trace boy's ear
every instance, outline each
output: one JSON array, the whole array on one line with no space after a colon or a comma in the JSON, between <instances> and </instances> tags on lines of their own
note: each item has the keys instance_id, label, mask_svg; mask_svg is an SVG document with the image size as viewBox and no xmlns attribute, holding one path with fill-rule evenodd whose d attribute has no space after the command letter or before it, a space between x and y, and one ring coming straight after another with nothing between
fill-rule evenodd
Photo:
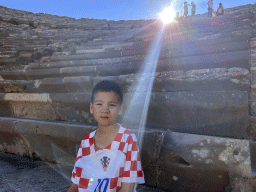
<instances>
[{"instance_id":1,"label":"boy's ear","mask_svg":"<svg viewBox=\"0 0 256 192\"><path fill-rule=\"evenodd\" d=\"M93 114L93 105L90 101L90 113Z\"/></svg>"}]
</instances>

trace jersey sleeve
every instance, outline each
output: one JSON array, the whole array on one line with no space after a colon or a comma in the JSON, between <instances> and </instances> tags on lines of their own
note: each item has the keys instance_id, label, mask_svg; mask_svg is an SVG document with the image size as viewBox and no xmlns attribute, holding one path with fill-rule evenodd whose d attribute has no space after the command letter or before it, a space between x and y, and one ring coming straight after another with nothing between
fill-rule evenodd
<instances>
[{"instance_id":1,"label":"jersey sleeve","mask_svg":"<svg viewBox=\"0 0 256 192\"><path fill-rule=\"evenodd\" d=\"M79 165L78 159L79 160L82 156L82 149L81 145L83 144L81 144L79 149L77 155L74 167L72 173L71 180L73 183L78 185L79 183L80 178L82 170L82 169Z\"/></svg>"},{"instance_id":2,"label":"jersey sleeve","mask_svg":"<svg viewBox=\"0 0 256 192\"><path fill-rule=\"evenodd\" d=\"M145 183L144 179L144 175L141 162L136 136L133 134L132 134L128 137L127 141L128 145L128 149L126 155L126 159L122 181L122 182L133 183Z\"/></svg>"},{"instance_id":3,"label":"jersey sleeve","mask_svg":"<svg viewBox=\"0 0 256 192\"><path fill-rule=\"evenodd\" d=\"M87 151L88 147L90 147L89 138L90 138L90 134L87 135L82 139L77 155L74 167L72 173L71 180L73 183L78 185L79 183L82 171L82 166L80 164L79 159L83 157L83 153L86 154L85 152Z\"/></svg>"}]
</instances>

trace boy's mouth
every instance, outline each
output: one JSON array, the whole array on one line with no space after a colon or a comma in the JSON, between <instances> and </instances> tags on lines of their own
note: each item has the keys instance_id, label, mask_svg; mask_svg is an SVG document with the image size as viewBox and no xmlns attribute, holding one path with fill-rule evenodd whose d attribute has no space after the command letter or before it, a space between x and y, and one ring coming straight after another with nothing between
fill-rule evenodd
<instances>
[{"instance_id":1,"label":"boy's mouth","mask_svg":"<svg viewBox=\"0 0 256 192\"><path fill-rule=\"evenodd\" d=\"M110 117L101 116L102 119L108 119Z\"/></svg>"}]
</instances>

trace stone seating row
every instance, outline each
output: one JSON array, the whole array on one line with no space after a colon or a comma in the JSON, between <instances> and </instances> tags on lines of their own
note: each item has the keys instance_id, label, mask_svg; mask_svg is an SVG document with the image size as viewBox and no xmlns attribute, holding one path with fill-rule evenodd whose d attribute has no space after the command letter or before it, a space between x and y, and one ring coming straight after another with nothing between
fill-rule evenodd
<instances>
[{"instance_id":1,"label":"stone seating row","mask_svg":"<svg viewBox=\"0 0 256 192\"><path fill-rule=\"evenodd\" d=\"M146 124L149 127L157 129L169 129L173 131L190 133L202 135L206 135L228 137L243 139L247 138L246 130L249 125L248 102L248 93L244 91L183 91L181 92L152 92L149 107ZM0 112L1 116L22 118L55 121L78 122L88 124L95 124L94 120L89 111L90 93L45 93L41 94L35 93L0 93ZM128 106L132 100L133 93L124 93L124 118ZM132 127L142 118L134 116L127 119L123 119L124 123ZM141 98L136 102L136 107L143 107L145 97ZM136 93L141 95L147 94L147 92Z\"/></svg>"},{"instance_id":2,"label":"stone seating row","mask_svg":"<svg viewBox=\"0 0 256 192\"><path fill-rule=\"evenodd\" d=\"M176 91L246 91L250 91L250 78L248 69L240 68L212 68L210 69L201 69L185 71L182 70L178 71L169 71L157 72L154 77L153 92ZM129 75L113 76L103 76L99 77L89 76L78 76L58 78L57 77L32 80L8 80L0 81L0 87L4 93L69 93L91 93L93 84L93 82L97 82L98 79L107 79L117 81L121 84L125 92L134 92L137 84L144 78L150 78L146 74L142 76L142 74L127 74ZM142 86L141 90L143 90Z\"/></svg>"},{"instance_id":3,"label":"stone seating row","mask_svg":"<svg viewBox=\"0 0 256 192\"><path fill-rule=\"evenodd\" d=\"M26 67L25 69L49 68L55 68L71 66L78 66L91 64L91 65L103 63L115 63L127 60L127 62L130 61L135 61L137 57L132 56L126 57L128 56L124 56L121 58L106 58L105 60L101 59L83 60L59 61L55 61L57 62L52 61L49 63L44 62L39 64L37 63L29 63ZM210 44L212 46L221 43L224 49L222 50L227 51L231 48L228 49L224 47L229 44L235 44L236 42L236 46L240 46L240 43L245 45L245 48L241 48L243 49L247 49L247 44L246 44L249 40L250 37L247 35L243 35L245 36L232 36L225 38L216 39L212 39L196 41L190 40L191 41L181 42L180 41L170 42L173 43L169 46L172 51L176 49L180 46L195 47L200 44L200 50L203 46L202 51L205 47ZM87 47L77 47L77 53L90 52L95 52L99 51L99 52L103 51L107 48L113 48L125 46L129 45L131 46L138 47L145 44L150 44L150 42L143 42L128 43L116 44L115 42L109 45L103 45L88 49L84 49ZM169 42L164 42L163 45L168 46ZM209 46L210 51L214 51ZM212 47L216 49L216 46ZM128 58L134 58L133 60ZM71 53L72 52L68 53L70 55ZM232 47L231 50L233 49ZM208 54L210 53L209 51Z\"/></svg>"},{"instance_id":4,"label":"stone seating row","mask_svg":"<svg viewBox=\"0 0 256 192\"><path fill-rule=\"evenodd\" d=\"M35 69L26 70L0 71L0 75L1 75L3 79L16 80L40 79L52 77L82 76L87 75L99 76L114 75L114 76L135 73L139 72L146 60L146 56L142 55L139 61L127 62L124 61L120 63L112 63L96 65L77 66L71 67ZM183 57L179 58L167 59L159 59L157 65L156 72L170 71L199 69L210 68L229 68L238 67L248 69L250 68L250 50L245 50L243 51L229 52L197 56ZM62 56L61 60L62 59L70 60L79 59L81 60L84 59L83 54L81 57L70 55L72 56ZM18 62L14 59L1 59L10 64ZM109 53L105 55L109 58Z\"/></svg>"}]
</instances>

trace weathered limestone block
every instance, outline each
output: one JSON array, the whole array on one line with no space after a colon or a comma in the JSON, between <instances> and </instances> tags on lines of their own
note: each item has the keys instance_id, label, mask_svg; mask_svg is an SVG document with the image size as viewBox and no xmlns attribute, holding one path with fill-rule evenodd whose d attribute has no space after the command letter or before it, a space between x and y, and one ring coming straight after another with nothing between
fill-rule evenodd
<instances>
[{"instance_id":1,"label":"weathered limestone block","mask_svg":"<svg viewBox=\"0 0 256 192\"><path fill-rule=\"evenodd\" d=\"M24 73L24 77L27 77L27 79L39 79L43 78L50 77L58 76L60 73L60 69L55 68L53 69L48 69L32 70L28 70L20 71Z\"/></svg>"},{"instance_id":2,"label":"weathered limestone block","mask_svg":"<svg viewBox=\"0 0 256 192\"><path fill-rule=\"evenodd\" d=\"M36 80L36 87L37 89L35 91L51 93L61 93L59 92L68 93L78 93L76 92L85 93L90 93L92 89L92 78L89 76L80 76L78 77L64 77L63 79L61 78L52 78L40 80Z\"/></svg>"},{"instance_id":3,"label":"weathered limestone block","mask_svg":"<svg viewBox=\"0 0 256 192\"><path fill-rule=\"evenodd\" d=\"M248 138L247 136L247 138L252 141L255 141L256 139L256 117L254 116L250 116L249 119L249 125L246 131L247 131Z\"/></svg>"},{"instance_id":4,"label":"weathered limestone block","mask_svg":"<svg viewBox=\"0 0 256 192\"><path fill-rule=\"evenodd\" d=\"M5 93L4 87L3 84L4 86L3 82L3 78L2 80L0 75L0 93Z\"/></svg>"},{"instance_id":5,"label":"weathered limestone block","mask_svg":"<svg viewBox=\"0 0 256 192\"><path fill-rule=\"evenodd\" d=\"M182 71L167 71L161 72L161 75L155 78L154 83L153 91L189 91L187 90L196 91L234 91L232 90L249 91L250 89L250 81L249 70L241 68L236 67L234 68L219 68L201 69L185 71L181 70Z\"/></svg>"},{"instance_id":6,"label":"weathered limestone block","mask_svg":"<svg viewBox=\"0 0 256 192\"><path fill-rule=\"evenodd\" d=\"M65 86L61 86L62 83L63 85L63 78L46 78L42 79L38 79L33 81L33 87L31 87L31 92L44 93L58 92L66 92Z\"/></svg>"},{"instance_id":7,"label":"weathered limestone block","mask_svg":"<svg viewBox=\"0 0 256 192\"><path fill-rule=\"evenodd\" d=\"M12 116L13 112L13 111L12 107L10 103L6 103L4 100L3 102L0 98L0 116L3 117L8 117ZM1 92L0 94L2 94Z\"/></svg>"},{"instance_id":8,"label":"weathered limestone block","mask_svg":"<svg viewBox=\"0 0 256 192\"><path fill-rule=\"evenodd\" d=\"M142 66L137 64L139 63L130 62L129 63L107 64L101 65L97 65L96 68L96 74L100 76L116 76L120 75L137 73L141 67Z\"/></svg>"},{"instance_id":9,"label":"weathered limestone block","mask_svg":"<svg viewBox=\"0 0 256 192\"><path fill-rule=\"evenodd\" d=\"M50 96L53 102L53 107L56 111L59 117L59 120L66 121L77 122L84 123L95 124L95 120L94 119L90 113L89 108L90 98L90 94L86 93L72 94L64 94L58 93L60 94L50 94Z\"/></svg>"},{"instance_id":10,"label":"weathered limestone block","mask_svg":"<svg viewBox=\"0 0 256 192\"><path fill-rule=\"evenodd\" d=\"M31 69L52 68L62 68L67 67L84 66L95 65L110 64L114 64L114 63L118 64L124 62L136 62L136 63L143 60L145 56L130 56L128 57L124 57L110 58L102 59L84 60L77 60L63 61L51 62L51 61L48 63L29 63L29 65L24 68L27 70Z\"/></svg>"},{"instance_id":11,"label":"weathered limestone block","mask_svg":"<svg viewBox=\"0 0 256 192\"><path fill-rule=\"evenodd\" d=\"M52 56L51 59L53 61L57 61L74 60L78 60L95 59L102 59L106 58L121 57L122 55L121 51L119 50L106 50L105 52L99 53L94 53L82 54L76 55L60 56Z\"/></svg>"},{"instance_id":12,"label":"weathered limestone block","mask_svg":"<svg viewBox=\"0 0 256 192\"><path fill-rule=\"evenodd\" d=\"M3 152L18 154L25 156L30 156L30 150L29 145L27 141L23 139L23 137L17 133L15 125L16 122L10 119L0 119L0 151Z\"/></svg>"},{"instance_id":13,"label":"weathered limestone block","mask_svg":"<svg viewBox=\"0 0 256 192\"><path fill-rule=\"evenodd\" d=\"M151 93L151 97L148 112L146 124L148 126L169 129L173 131L205 135L219 136L246 139L246 129L249 125L248 120L248 96L247 92L229 91L231 92L205 91L200 92L194 91L196 92L179 92ZM128 119L124 125L137 126L140 121L141 117L140 115L136 115L129 121ZM124 101L124 108L131 105L132 98L133 94L125 94ZM138 109L143 108L146 96L140 97L141 100L136 101L136 106Z\"/></svg>"},{"instance_id":14,"label":"weathered limestone block","mask_svg":"<svg viewBox=\"0 0 256 192\"><path fill-rule=\"evenodd\" d=\"M26 82L20 83L13 82L9 81L5 81L4 83L3 81L3 88L6 94L7 93L22 93L27 92L27 87Z\"/></svg>"},{"instance_id":15,"label":"weathered limestone block","mask_svg":"<svg viewBox=\"0 0 256 192\"><path fill-rule=\"evenodd\" d=\"M252 48L256 48L256 38L251 38L250 43L250 47Z\"/></svg>"},{"instance_id":16,"label":"weathered limestone block","mask_svg":"<svg viewBox=\"0 0 256 192\"><path fill-rule=\"evenodd\" d=\"M12 107L13 112L13 116L16 117L37 119L48 120L57 120L58 118L56 113L53 109L50 103L51 101L50 97L46 94L40 94L42 95L36 94L14 94L10 93L4 95L4 101L9 102Z\"/></svg>"},{"instance_id":17,"label":"weathered limestone block","mask_svg":"<svg viewBox=\"0 0 256 192\"><path fill-rule=\"evenodd\" d=\"M238 30L240 31L236 31L232 32L232 35L249 35L249 37L252 33L252 31L250 30Z\"/></svg>"},{"instance_id":18,"label":"weathered limestone block","mask_svg":"<svg viewBox=\"0 0 256 192\"><path fill-rule=\"evenodd\" d=\"M19 70L6 72L0 71L0 75L5 79L12 80L31 80L47 78L56 77L75 76L94 75L95 73L95 67L93 66L85 66L83 67L67 67L61 68L39 69L23 70Z\"/></svg>"},{"instance_id":19,"label":"weathered limestone block","mask_svg":"<svg viewBox=\"0 0 256 192\"><path fill-rule=\"evenodd\" d=\"M41 103L37 101L35 102L20 102L10 101L13 111L13 117L25 118L32 119L51 120L58 120L59 118L55 111L50 104L45 103Z\"/></svg>"},{"instance_id":20,"label":"weathered limestone block","mask_svg":"<svg viewBox=\"0 0 256 192\"><path fill-rule=\"evenodd\" d=\"M11 18L9 21L10 23L16 25L20 25L24 24L29 25L29 21L17 19L18 18Z\"/></svg>"},{"instance_id":21,"label":"weathered limestone block","mask_svg":"<svg viewBox=\"0 0 256 192\"><path fill-rule=\"evenodd\" d=\"M85 48L85 46L78 46L76 49L76 54L80 54L93 53L102 53L109 49L120 50L124 47L134 46L133 45L133 43L129 42L131 43L115 43L115 42L111 44L105 44L105 42L101 42L101 45L94 45L92 44L88 46L88 43Z\"/></svg>"},{"instance_id":22,"label":"weathered limestone block","mask_svg":"<svg viewBox=\"0 0 256 192\"><path fill-rule=\"evenodd\" d=\"M88 76L77 76L79 77L75 77L53 78L48 78L33 80L25 81L27 80L7 80L0 82L0 88L2 93L25 93L23 92L32 93L86 93L90 93L92 89L92 77Z\"/></svg>"},{"instance_id":23,"label":"weathered limestone block","mask_svg":"<svg viewBox=\"0 0 256 192\"><path fill-rule=\"evenodd\" d=\"M238 42L236 43L245 42L247 41L250 42L250 36L248 35L244 35L242 36L229 36L221 38L215 39L211 39L196 41L180 41L183 43L187 44L189 48L190 47L197 47L198 45L203 46L215 45L224 44L222 45L228 44L232 42ZM171 39L172 44L174 40L178 42L180 42L175 39ZM174 45L175 47L175 44Z\"/></svg>"},{"instance_id":24,"label":"weathered limestone block","mask_svg":"<svg viewBox=\"0 0 256 192\"><path fill-rule=\"evenodd\" d=\"M251 67L256 67L256 52L255 48L252 48L251 51Z\"/></svg>"},{"instance_id":25,"label":"weathered limestone block","mask_svg":"<svg viewBox=\"0 0 256 192\"><path fill-rule=\"evenodd\" d=\"M4 71L6 72L0 71L0 74L3 79L12 80L27 79L24 75L24 72L21 70L14 71L10 70L8 71Z\"/></svg>"},{"instance_id":26,"label":"weathered limestone block","mask_svg":"<svg viewBox=\"0 0 256 192\"><path fill-rule=\"evenodd\" d=\"M255 116L256 116L256 102L254 101L253 101L249 103L250 105L249 104L250 111L250 115Z\"/></svg>"},{"instance_id":27,"label":"weathered limestone block","mask_svg":"<svg viewBox=\"0 0 256 192\"><path fill-rule=\"evenodd\" d=\"M14 58L1 58L0 63L1 66L8 66L14 64L16 64L16 59Z\"/></svg>"},{"instance_id":28,"label":"weathered limestone block","mask_svg":"<svg viewBox=\"0 0 256 192\"><path fill-rule=\"evenodd\" d=\"M53 162L61 163L63 165L73 167L74 165L76 155L80 145L80 143L83 137L97 128L92 126L77 125L58 123L47 122L25 121L17 121L16 126L17 132L23 136L29 142L31 151L36 153L41 159L46 160Z\"/></svg>"},{"instance_id":29,"label":"weathered limestone block","mask_svg":"<svg viewBox=\"0 0 256 192\"><path fill-rule=\"evenodd\" d=\"M250 182L253 178L251 167L250 152L249 141L217 137L204 136L200 135L194 135L182 133L167 132L161 146L157 170L158 174L157 181L157 185L159 188L168 189L172 191L224 191L228 189L234 189L238 191L243 190L248 191L252 191L252 186ZM240 183L241 179L245 183Z\"/></svg>"},{"instance_id":30,"label":"weathered limestone block","mask_svg":"<svg viewBox=\"0 0 256 192\"><path fill-rule=\"evenodd\" d=\"M67 121L84 122L91 123L95 123L92 117L89 112L90 94L29 94L19 94L9 93L7 94L0 94L0 102L3 103L0 107L2 116L10 116L22 118L60 121L60 120Z\"/></svg>"},{"instance_id":31,"label":"weathered limestone block","mask_svg":"<svg viewBox=\"0 0 256 192\"><path fill-rule=\"evenodd\" d=\"M82 67L71 67L61 68L60 70L60 74L63 75L70 75L68 74L76 75L80 75L78 74L82 75L95 74L95 70L96 70L94 66L86 66Z\"/></svg>"},{"instance_id":32,"label":"weathered limestone block","mask_svg":"<svg viewBox=\"0 0 256 192\"><path fill-rule=\"evenodd\" d=\"M219 54L213 54L198 56L194 56L164 60L159 60L158 62L157 71L161 72L164 71L171 71L176 70L174 71L183 70L201 69L204 68L224 68L222 67L229 68L238 67L248 69L250 68L250 54L249 49L245 51L228 52Z\"/></svg>"},{"instance_id":33,"label":"weathered limestone block","mask_svg":"<svg viewBox=\"0 0 256 192\"><path fill-rule=\"evenodd\" d=\"M160 73L158 72L154 73L153 77L152 78L152 74L146 74L138 73L134 74L122 75L118 76L117 80L116 81L121 85L124 92L132 92L136 91L137 87L137 85L141 82L149 82L150 80L150 79L159 77ZM148 90L148 84L142 84L139 89L141 93ZM153 84L153 91L155 91L156 87L155 88Z\"/></svg>"},{"instance_id":34,"label":"weathered limestone block","mask_svg":"<svg viewBox=\"0 0 256 192\"><path fill-rule=\"evenodd\" d=\"M256 67L252 67L250 68L251 76L251 83L250 98L253 102L254 101L256 100ZM252 114L255 112L251 113Z\"/></svg>"},{"instance_id":35,"label":"weathered limestone block","mask_svg":"<svg viewBox=\"0 0 256 192\"><path fill-rule=\"evenodd\" d=\"M205 53L210 54L228 52L232 52L236 51L249 50L249 42L247 41L235 42L227 43L223 44L222 42L220 46L214 45L209 44L205 46L202 46L201 43L198 43L192 46L188 46L187 44L182 45L179 47L174 47L170 46L169 55L170 58L180 57L184 57L192 55L204 55Z\"/></svg>"},{"instance_id":36,"label":"weathered limestone block","mask_svg":"<svg viewBox=\"0 0 256 192\"><path fill-rule=\"evenodd\" d=\"M145 182L145 184L151 186L157 186L157 173L158 175L157 168L157 163L159 159L159 154L165 133L163 132L158 131L154 130L147 130L129 129L133 131L137 138L141 157L141 159L143 167Z\"/></svg>"}]
</instances>

